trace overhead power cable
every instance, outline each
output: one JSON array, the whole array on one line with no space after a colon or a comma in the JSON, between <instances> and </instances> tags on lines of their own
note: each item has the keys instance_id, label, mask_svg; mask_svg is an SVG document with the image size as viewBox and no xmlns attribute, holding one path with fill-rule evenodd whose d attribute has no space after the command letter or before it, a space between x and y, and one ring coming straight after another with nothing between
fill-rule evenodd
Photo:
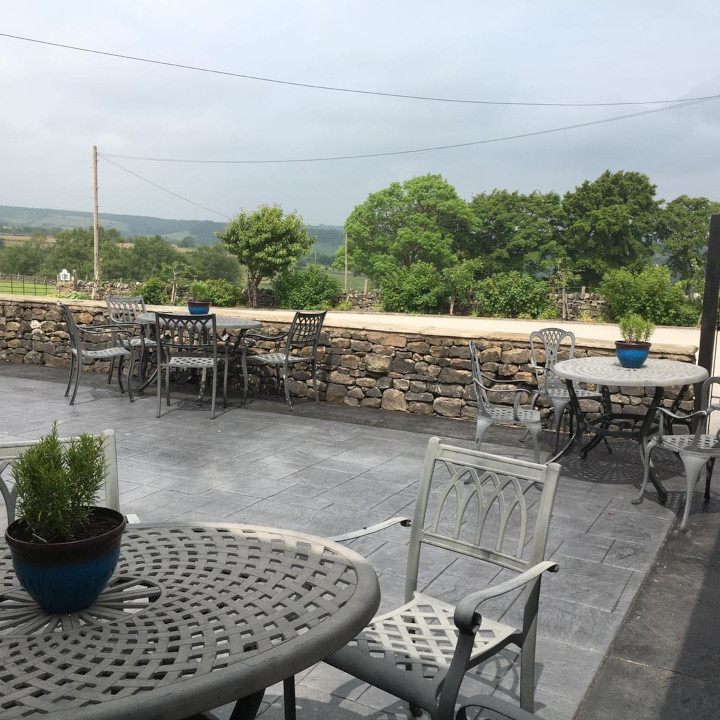
<instances>
[{"instance_id":1,"label":"overhead power cable","mask_svg":"<svg viewBox=\"0 0 720 720\"><path fill-rule=\"evenodd\" d=\"M110 159L105 155L98 153L98 157L99 157L127 173L175 197L195 206L219 216L229 221L230 216L212 209L193 201L170 190L148 179Z\"/></svg>"},{"instance_id":2,"label":"overhead power cable","mask_svg":"<svg viewBox=\"0 0 720 720\"><path fill-rule=\"evenodd\" d=\"M341 93L435 102L478 105L537 107L592 107L615 106L658 105L682 102L711 100L716 96L704 96L681 99L630 101L580 102L537 102L485 100L439 97L369 90L292 81L196 66L187 64L160 60L88 48L0 32L0 36L21 41L98 55L180 69L244 79L254 81L303 88Z\"/></svg>"},{"instance_id":3,"label":"overhead power cable","mask_svg":"<svg viewBox=\"0 0 720 720\"><path fill-rule=\"evenodd\" d=\"M169 158L150 157L103 153L101 157L157 162L231 165L308 163L350 160L414 154L461 148L495 143L550 134L624 120L645 115L676 109L720 99L720 94L708 98L682 102L666 107L650 109L629 114L542 130L468 142L421 148L385 152L319 157L284 159L227 160Z\"/></svg>"}]
</instances>

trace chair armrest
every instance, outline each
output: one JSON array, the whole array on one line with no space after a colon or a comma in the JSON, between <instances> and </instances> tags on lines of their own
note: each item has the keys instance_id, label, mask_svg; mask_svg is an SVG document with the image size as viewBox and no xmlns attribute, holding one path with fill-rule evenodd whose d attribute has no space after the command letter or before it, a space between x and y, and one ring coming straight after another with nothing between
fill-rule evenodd
<instances>
[{"instance_id":1,"label":"chair armrest","mask_svg":"<svg viewBox=\"0 0 720 720\"><path fill-rule=\"evenodd\" d=\"M411 527L411 519L405 517L397 516L377 524L360 529L362 530L353 531L340 535L329 538L331 540L337 542L344 542L371 534L380 531L398 523L405 527Z\"/></svg>"},{"instance_id":2,"label":"chair armrest","mask_svg":"<svg viewBox=\"0 0 720 720\"><path fill-rule=\"evenodd\" d=\"M495 586L471 593L460 600L456 607L454 615L454 621L459 630L467 634L474 634L478 624L478 609L480 604L486 600L505 594L511 591L522 587L531 581L539 577L546 571L555 572L559 571L559 564L549 561L543 561L514 577Z\"/></svg>"}]
</instances>

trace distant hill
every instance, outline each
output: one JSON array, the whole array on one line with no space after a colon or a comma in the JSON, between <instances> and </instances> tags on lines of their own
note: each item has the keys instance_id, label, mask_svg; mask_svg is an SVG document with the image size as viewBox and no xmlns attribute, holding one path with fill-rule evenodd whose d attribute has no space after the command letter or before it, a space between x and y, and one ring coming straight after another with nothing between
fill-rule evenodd
<instances>
[{"instance_id":1,"label":"distant hill","mask_svg":"<svg viewBox=\"0 0 720 720\"><path fill-rule=\"evenodd\" d=\"M145 216L100 213L99 218L100 224L106 228L115 228L125 237L160 235L169 241L177 243L187 236L193 237L198 245L214 244L217 239L215 233L225 230L227 223L209 221L168 219ZM0 205L0 232L31 233L39 230L51 234L66 229L92 226L92 213L88 212L38 208L30 208ZM343 242L343 228L339 226L318 225L307 228L311 235L317 236L318 240L315 248L319 254L334 255L337 249Z\"/></svg>"}]
</instances>

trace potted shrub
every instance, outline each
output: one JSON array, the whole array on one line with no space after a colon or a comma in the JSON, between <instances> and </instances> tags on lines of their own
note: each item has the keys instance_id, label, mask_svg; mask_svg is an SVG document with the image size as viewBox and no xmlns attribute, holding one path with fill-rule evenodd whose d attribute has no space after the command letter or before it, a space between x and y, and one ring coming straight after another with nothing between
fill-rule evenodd
<instances>
[{"instance_id":1,"label":"potted shrub","mask_svg":"<svg viewBox=\"0 0 720 720\"><path fill-rule=\"evenodd\" d=\"M191 314L209 314L212 297L212 291L208 283L201 281L196 281L190 284L189 291L190 299L188 299L188 309Z\"/></svg>"},{"instance_id":2,"label":"potted shrub","mask_svg":"<svg viewBox=\"0 0 720 720\"><path fill-rule=\"evenodd\" d=\"M79 611L93 604L113 573L119 557L121 538L126 522L123 514L108 508L94 507L99 490L104 484L107 472L102 436L83 434L67 443L60 442L56 420L51 432L17 457L12 470L16 491L16 520L10 524L5 533L5 539L11 551L15 572L20 582L34 600L48 613L67 613Z\"/></svg>"},{"instance_id":3,"label":"potted shrub","mask_svg":"<svg viewBox=\"0 0 720 720\"><path fill-rule=\"evenodd\" d=\"M647 358L651 344L648 339L654 331L654 325L635 312L619 319L619 327L623 340L616 342L616 354L620 363L624 367L633 369L642 367Z\"/></svg>"}]
</instances>

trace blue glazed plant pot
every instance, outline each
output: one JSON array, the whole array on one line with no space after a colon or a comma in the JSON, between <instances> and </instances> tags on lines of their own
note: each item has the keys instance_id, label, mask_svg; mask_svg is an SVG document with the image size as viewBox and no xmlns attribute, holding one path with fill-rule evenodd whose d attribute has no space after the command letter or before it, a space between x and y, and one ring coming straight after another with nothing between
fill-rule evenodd
<instances>
[{"instance_id":1,"label":"blue glazed plant pot","mask_svg":"<svg viewBox=\"0 0 720 720\"><path fill-rule=\"evenodd\" d=\"M75 541L55 543L33 543L17 537L24 525L23 521L17 519L6 529L5 538L11 551L15 573L21 584L40 607L50 614L65 614L80 611L91 606L112 576L119 558L121 539L126 523L124 516L119 512L106 508L93 508L92 517L111 523L112 528L92 537Z\"/></svg>"},{"instance_id":2,"label":"blue glazed plant pot","mask_svg":"<svg viewBox=\"0 0 720 720\"><path fill-rule=\"evenodd\" d=\"M200 301L188 300L188 309L190 314L197 315L205 315L209 313L211 303L208 301Z\"/></svg>"},{"instance_id":3,"label":"blue glazed plant pot","mask_svg":"<svg viewBox=\"0 0 720 720\"><path fill-rule=\"evenodd\" d=\"M616 355L621 365L626 368L631 369L637 369L642 367L647 359L651 343L645 342L638 342L616 341Z\"/></svg>"}]
</instances>

